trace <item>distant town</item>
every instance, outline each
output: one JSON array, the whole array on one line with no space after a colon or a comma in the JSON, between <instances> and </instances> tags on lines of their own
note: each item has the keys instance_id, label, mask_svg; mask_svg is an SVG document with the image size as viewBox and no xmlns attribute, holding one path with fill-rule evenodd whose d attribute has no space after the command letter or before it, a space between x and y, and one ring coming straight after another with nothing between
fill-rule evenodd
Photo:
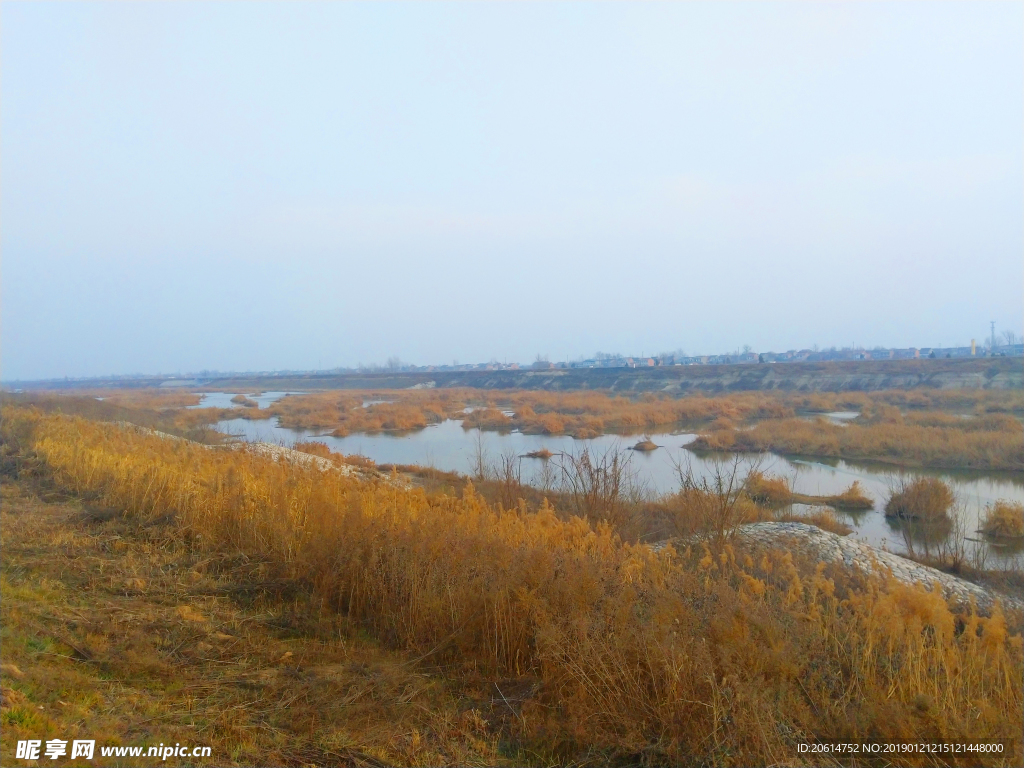
<instances>
[{"instance_id":1,"label":"distant town","mask_svg":"<svg viewBox=\"0 0 1024 768\"><path fill-rule=\"evenodd\" d=\"M597 353L591 358L554 362L542 357L527 365L494 361L485 363L417 366L405 364L393 359L383 366L363 366L355 370L366 372L387 371L429 372L435 371L607 368L636 368L681 365L773 364L777 363L873 360L895 360L980 357L1024 357L1024 345L1012 334L1005 334L1003 344L989 342L985 347L975 342L968 346L907 348L881 348L865 349L856 347L790 350L783 352L757 352L747 347L732 353L705 355L687 355L681 352L663 353L652 356Z\"/></svg>"},{"instance_id":2,"label":"distant town","mask_svg":"<svg viewBox=\"0 0 1024 768\"><path fill-rule=\"evenodd\" d=\"M776 352L756 352L748 346L728 354L688 355L681 351L662 353L653 356L595 353L593 357L553 362L541 354L531 363L504 362L495 360L479 363L428 365L413 365L392 356L386 363L324 369L257 371L232 371L204 370L186 373L128 374L114 374L106 376L66 377L48 381L87 382L96 380L113 381L128 381L163 377L169 380L161 386L193 385L201 381L240 375L270 377L302 375L338 375L358 373L413 373L477 371L633 368L652 368L668 366L776 364L810 362L976 358L991 357L1024 357L1024 342L1012 332L1006 332L999 336L993 335L982 344L973 340L970 345L950 347L871 348L847 347L814 348ZM7 380L3 387L10 389L22 380Z\"/></svg>"}]
</instances>

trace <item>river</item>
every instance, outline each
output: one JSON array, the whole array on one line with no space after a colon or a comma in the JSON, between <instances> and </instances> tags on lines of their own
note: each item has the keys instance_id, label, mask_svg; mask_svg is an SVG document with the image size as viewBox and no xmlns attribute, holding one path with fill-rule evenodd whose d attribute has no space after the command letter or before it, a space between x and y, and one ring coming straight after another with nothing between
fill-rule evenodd
<instances>
[{"instance_id":1,"label":"river","mask_svg":"<svg viewBox=\"0 0 1024 768\"><path fill-rule=\"evenodd\" d=\"M278 427L275 420L230 419L217 423L217 430L251 441L260 441L289 446L301 441L318 440L335 452L364 455L379 464L414 464L466 474L472 473L481 449L487 464L494 465L505 453L518 456L544 449L553 453L581 451L586 446L592 453L627 449L639 439L612 435L580 440L571 437L464 429L459 420L449 420L409 434L352 434L341 438L306 430L294 430ZM1020 473L959 470L902 469L879 463L797 458L771 454L760 456L745 454L738 456L745 468L757 464L765 474L787 477L796 492L818 496L838 494L857 479L874 503L874 510L838 515L853 528L855 538L896 551L906 551L906 544L898 522L885 517L883 511L893 478L902 470L907 476L936 476L951 484L964 508L968 538L982 538L974 532L985 507L999 499L1024 502L1024 477ZM734 454L698 454L685 448L697 435L685 432L665 432L648 435L659 448L651 452L627 451L635 480L653 494L670 494L679 489L678 465L689 466L698 477L710 475L720 463L733 461ZM548 463L539 459L521 458L522 480L539 487L557 480ZM1024 548L999 546L979 543L988 553L990 565L1006 564L1012 559L1024 567ZM199 407L231 402L232 393L210 393ZM285 394L268 392L255 399L262 408ZM836 420L848 420L857 414L835 414ZM914 535L918 551L925 542L921 535Z\"/></svg>"}]
</instances>

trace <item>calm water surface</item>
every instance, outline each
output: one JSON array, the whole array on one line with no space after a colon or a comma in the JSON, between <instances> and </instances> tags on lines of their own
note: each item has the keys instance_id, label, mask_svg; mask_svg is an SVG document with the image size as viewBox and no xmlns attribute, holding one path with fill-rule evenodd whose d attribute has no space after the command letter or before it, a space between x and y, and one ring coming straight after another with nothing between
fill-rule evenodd
<instances>
[{"instance_id":1,"label":"calm water surface","mask_svg":"<svg viewBox=\"0 0 1024 768\"><path fill-rule=\"evenodd\" d=\"M272 403L285 396L296 394L306 394L301 392L292 392L277 391L273 392L265 392L259 395L252 395L244 393L229 393L219 392L203 393L199 404L186 407L190 409L203 408L242 408L246 406L231 402L231 398L241 394L256 402L260 409L266 408Z\"/></svg>"},{"instance_id":2,"label":"calm water surface","mask_svg":"<svg viewBox=\"0 0 1024 768\"><path fill-rule=\"evenodd\" d=\"M290 446L300 441L319 440L338 453L363 455L380 464L416 464L467 474L474 472L479 441L489 465L506 453L523 454L544 449L554 452L625 450L640 438L606 435L581 441L571 437L464 429L459 420L448 420L410 434L354 434L341 438L313 431L280 428L275 420L232 419L219 422L216 429L249 441L261 441ZM771 454L761 456L739 455L745 468L759 461L763 473L787 477L796 492L817 495L837 495L857 479L876 505L873 510L839 515L855 529L852 536L895 551L906 551L905 537L897 522L887 520L882 512L897 468L885 464L804 460ZM650 452L627 452L637 480L654 494L674 493L679 487L678 463L689 466L697 476L708 476L720 463L733 461L733 454L703 455L685 449L696 435L677 431L649 435L660 449ZM1024 503L1024 474L916 469L904 470L907 475L939 477L952 485L966 509L968 537L981 538L974 532L985 506L1003 498ZM556 468L541 460L521 459L523 480L541 488L557 479ZM992 565L1014 560L1024 565L1023 547L1011 548L978 544L988 550ZM230 400L235 393L208 393L199 407L234 407ZM934 531L929 535L914 533L915 549L935 545L946 532ZM288 392L269 392L254 398L262 409ZM849 421L856 413L829 414L837 421Z\"/></svg>"}]
</instances>

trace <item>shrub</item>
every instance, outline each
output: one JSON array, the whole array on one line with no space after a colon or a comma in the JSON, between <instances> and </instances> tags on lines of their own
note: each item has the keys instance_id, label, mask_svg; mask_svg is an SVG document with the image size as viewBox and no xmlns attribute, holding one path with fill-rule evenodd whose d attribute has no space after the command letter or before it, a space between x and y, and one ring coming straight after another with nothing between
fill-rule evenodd
<instances>
[{"instance_id":1,"label":"shrub","mask_svg":"<svg viewBox=\"0 0 1024 768\"><path fill-rule=\"evenodd\" d=\"M760 472L751 472L748 476L746 485L748 494L752 501L763 507L776 507L785 505L792 501L793 493L787 480L779 477L769 477Z\"/></svg>"},{"instance_id":2,"label":"shrub","mask_svg":"<svg viewBox=\"0 0 1024 768\"><path fill-rule=\"evenodd\" d=\"M859 481L854 481L849 487L840 494L834 496L826 497L825 501L828 505L838 509L859 510L866 510L874 508L874 502L864 491Z\"/></svg>"},{"instance_id":3,"label":"shrub","mask_svg":"<svg viewBox=\"0 0 1024 768\"><path fill-rule=\"evenodd\" d=\"M936 522L948 520L948 513L955 500L954 493L946 483L936 478L922 478L908 481L901 478L891 492L885 507L886 516L909 520L918 520L926 522Z\"/></svg>"},{"instance_id":4,"label":"shrub","mask_svg":"<svg viewBox=\"0 0 1024 768\"><path fill-rule=\"evenodd\" d=\"M981 530L988 535L998 537L1024 537L1024 504L1017 502L1012 502L1004 500L999 500L993 504L987 507L983 517Z\"/></svg>"}]
</instances>

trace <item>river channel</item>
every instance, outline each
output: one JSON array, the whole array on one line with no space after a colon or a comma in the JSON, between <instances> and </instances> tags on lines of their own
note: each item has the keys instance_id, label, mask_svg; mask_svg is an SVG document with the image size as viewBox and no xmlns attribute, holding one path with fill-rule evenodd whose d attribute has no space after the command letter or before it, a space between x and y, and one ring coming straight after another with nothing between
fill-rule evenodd
<instances>
[{"instance_id":1,"label":"river channel","mask_svg":"<svg viewBox=\"0 0 1024 768\"><path fill-rule=\"evenodd\" d=\"M364 455L379 464L413 464L466 474L473 472L481 448L488 464L494 465L503 454L521 456L544 449L556 454L563 452L626 450L640 438L609 435L580 440L571 437L464 429L459 420L449 420L409 434L353 434L339 438L314 431L285 429L272 420L238 419L221 420L216 426L219 431L247 440L291 446L300 441L318 440L335 452ZM890 465L836 460L741 454L740 460L746 468L756 463L765 474L787 477L796 492L813 495L838 495L856 479L875 503L873 510L839 515L854 531L855 538L896 551L906 551L905 537L897 522L884 517L883 509L895 476L902 470L907 476L936 476L951 484L964 508L968 538L982 539L975 531L984 508L999 499L1024 502L1024 477L1019 473L1001 473L961 470L899 469ZM652 494L670 494L679 489L678 465L689 466L696 476L709 476L720 463L734 460L734 454L699 454L685 448L697 435L685 432L663 432L648 435L659 448L651 452L627 451L634 479ZM538 459L521 458L522 480L539 487L558 482L549 462ZM1023 548L977 543L988 552L989 564L999 566L1014 560L1024 566ZM198 407L230 407L231 393L210 393ZM934 547L936 534L917 531L914 537L916 549L921 550L926 543ZM268 392L253 398L263 408L286 393Z\"/></svg>"}]
</instances>

